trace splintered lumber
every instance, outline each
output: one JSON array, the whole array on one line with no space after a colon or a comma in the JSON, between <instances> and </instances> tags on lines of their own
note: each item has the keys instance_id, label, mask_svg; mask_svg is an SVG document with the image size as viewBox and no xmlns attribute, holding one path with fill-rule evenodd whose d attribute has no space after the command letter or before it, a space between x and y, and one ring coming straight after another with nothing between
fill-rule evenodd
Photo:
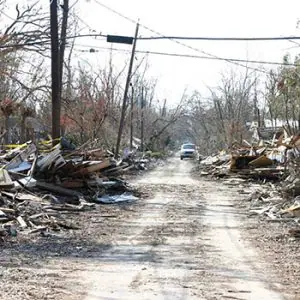
<instances>
[{"instance_id":1,"label":"splintered lumber","mask_svg":"<svg viewBox=\"0 0 300 300\"><path fill-rule=\"evenodd\" d=\"M249 161L249 165L256 167L262 167L269 166L273 164L273 161L267 157L263 155L259 157L258 158L253 160L250 163Z\"/></svg>"},{"instance_id":2,"label":"splintered lumber","mask_svg":"<svg viewBox=\"0 0 300 300\"><path fill-rule=\"evenodd\" d=\"M107 160L101 161L90 162L88 165L80 169L72 174L73 176L80 175L88 175L86 174L97 172L109 167L112 166L112 161L108 159Z\"/></svg>"},{"instance_id":3,"label":"splintered lumber","mask_svg":"<svg viewBox=\"0 0 300 300\"><path fill-rule=\"evenodd\" d=\"M249 163L254 160L258 158L258 156L232 156L231 161L230 170L240 169L249 168Z\"/></svg>"},{"instance_id":4,"label":"splintered lumber","mask_svg":"<svg viewBox=\"0 0 300 300\"><path fill-rule=\"evenodd\" d=\"M73 162L74 161L67 161L66 164L65 164L61 167L59 168L59 172L63 174L69 174L74 172L75 170L75 166Z\"/></svg>"},{"instance_id":5,"label":"splintered lumber","mask_svg":"<svg viewBox=\"0 0 300 300\"><path fill-rule=\"evenodd\" d=\"M25 177L20 179L18 179L14 182L15 184L16 189L19 188L23 187L32 188L36 186L36 180L33 178L29 176Z\"/></svg>"},{"instance_id":6,"label":"splintered lumber","mask_svg":"<svg viewBox=\"0 0 300 300\"><path fill-rule=\"evenodd\" d=\"M84 211L83 206L79 206L75 207L77 206L60 205L49 205L44 207L45 210L64 211L75 211L73 212Z\"/></svg>"},{"instance_id":7,"label":"splintered lumber","mask_svg":"<svg viewBox=\"0 0 300 300\"><path fill-rule=\"evenodd\" d=\"M288 213L296 217L300 217L300 204L296 205L294 205L286 209L282 210L282 213Z\"/></svg>"},{"instance_id":8,"label":"splintered lumber","mask_svg":"<svg viewBox=\"0 0 300 300\"><path fill-rule=\"evenodd\" d=\"M85 170L88 172L86 173L91 173L96 172L109 167L113 164L112 163L110 160L103 160L105 161L95 163L85 168Z\"/></svg>"},{"instance_id":9,"label":"splintered lumber","mask_svg":"<svg viewBox=\"0 0 300 300\"><path fill-rule=\"evenodd\" d=\"M82 194L76 191L69 189L65 189L67 188L60 187L56 185L40 181L37 181L37 187L38 187L45 190L56 193L68 196L73 196L78 197L82 196Z\"/></svg>"},{"instance_id":10,"label":"splintered lumber","mask_svg":"<svg viewBox=\"0 0 300 300\"><path fill-rule=\"evenodd\" d=\"M5 222L10 220L10 219L6 214L6 213L1 210L0 211L0 222Z\"/></svg>"},{"instance_id":11,"label":"splintered lumber","mask_svg":"<svg viewBox=\"0 0 300 300\"><path fill-rule=\"evenodd\" d=\"M6 214L4 212L0 210L0 219L2 217L6 217Z\"/></svg>"},{"instance_id":12,"label":"splintered lumber","mask_svg":"<svg viewBox=\"0 0 300 300\"><path fill-rule=\"evenodd\" d=\"M44 171L46 169L58 158L60 159L61 158L61 154L60 145L58 144L53 151L47 154L41 159L38 161L37 162L37 167L42 171Z\"/></svg>"},{"instance_id":13,"label":"splintered lumber","mask_svg":"<svg viewBox=\"0 0 300 300\"><path fill-rule=\"evenodd\" d=\"M83 185L85 185L83 180L78 179L74 179L72 180L66 180L61 183L61 186L65 188L81 188L85 186Z\"/></svg>"},{"instance_id":14,"label":"splintered lumber","mask_svg":"<svg viewBox=\"0 0 300 300\"><path fill-rule=\"evenodd\" d=\"M107 151L106 151L102 149L93 149L95 150L90 150L84 153L85 154L88 156L91 156L96 158L100 158L100 159L106 156L107 155Z\"/></svg>"},{"instance_id":15,"label":"splintered lumber","mask_svg":"<svg viewBox=\"0 0 300 300\"><path fill-rule=\"evenodd\" d=\"M125 165L117 166L118 167L108 169L103 172L105 174L107 174L118 173L122 171L129 166L127 165L129 164L123 164Z\"/></svg>"},{"instance_id":16,"label":"splintered lumber","mask_svg":"<svg viewBox=\"0 0 300 300\"><path fill-rule=\"evenodd\" d=\"M0 207L0 210L5 213L15 213L15 210L10 208L2 207Z\"/></svg>"},{"instance_id":17,"label":"splintered lumber","mask_svg":"<svg viewBox=\"0 0 300 300\"><path fill-rule=\"evenodd\" d=\"M27 226L26 222L24 220L21 216L18 216L17 219L18 222L22 228L26 228Z\"/></svg>"},{"instance_id":18,"label":"splintered lumber","mask_svg":"<svg viewBox=\"0 0 300 300\"><path fill-rule=\"evenodd\" d=\"M37 227L27 232L27 234L33 234L31 233L41 232L47 230L47 227L45 226L37 226Z\"/></svg>"},{"instance_id":19,"label":"splintered lumber","mask_svg":"<svg viewBox=\"0 0 300 300\"><path fill-rule=\"evenodd\" d=\"M32 215L28 217L29 220L33 220L38 218L46 216L46 214L44 213L38 213L33 215Z\"/></svg>"},{"instance_id":20,"label":"splintered lumber","mask_svg":"<svg viewBox=\"0 0 300 300\"><path fill-rule=\"evenodd\" d=\"M134 168L136 166L133 165L132 165L125 167L123 170L123 172L126 172Z\"/></svg>"},{"instance_id":21,"label":"splintered lumber","mask_svg":"<svg viewBox=\"0 0 300 300\"><path fill-rule=\"evenodd\" d=\"M7 170L4 169L0 169L0 189L13 188L14 186L14 184L10 177L10 176Z\"/></svg>"},{"instance_id":22,"label":"splintered lumber","mask_svg":"<svg viewBox=\"0 0 300 300\"><path fill-rule=\"evenodd\" d=\"M251 178L256 179L262 179L277 180L282 176L283 170L276 168L257 168L252 170L250 169L246 169L239 171L239 176L242 178L247 179Z\"/></svg>"},{"instance_id":23,"label":"splintered lumber","mask_svg":"<svg viewBox=\"0 0 300 300\"><path fill-rule=\"evenodd\" d=\"M20 192L16 194L4 191L1 191L1 195L5 196L11 199L15 199L19 201L23 201L28 200L37 202L42 203L42 198L31 194L25 193L20 193Z\"/></svg>"}]
</instances>

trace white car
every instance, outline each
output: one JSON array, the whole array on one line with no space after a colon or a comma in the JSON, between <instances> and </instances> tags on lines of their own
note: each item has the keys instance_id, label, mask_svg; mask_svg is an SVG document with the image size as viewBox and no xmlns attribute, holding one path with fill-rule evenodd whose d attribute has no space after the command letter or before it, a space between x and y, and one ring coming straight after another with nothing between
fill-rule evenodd
<instances>
[{"instance_id":1,"label":"white car","mask_svg":"<svg viewBox=\"0 0 300 300\"><path fill-rule=\"evenodd\" d=\"M198 152L196 148L196 145L191 143L186 143L188 144L184 144L181 146L180 155L180 159L183 160L185 158L190 158L197 159L198 157Z\"/></svg>"}]
</instances>

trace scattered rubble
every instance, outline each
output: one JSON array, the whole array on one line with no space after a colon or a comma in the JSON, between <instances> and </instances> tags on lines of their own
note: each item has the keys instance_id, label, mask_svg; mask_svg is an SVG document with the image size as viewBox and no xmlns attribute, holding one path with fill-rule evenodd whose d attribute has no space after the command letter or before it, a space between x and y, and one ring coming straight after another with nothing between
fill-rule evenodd
<instances>
[{"instance_id":1,"label":"scattered rubble","mask_svg":"<svg viewBox=\"0 0 300 300\"><path fill-rule=\"evenodd\" d=\"M71 224L67 215L93 209L97 203L113 203L134 201L139 199L135 196L135 192L121 176L145 170L153 164L153 160L144 156L139 157L132 153L125 158L116 160L112 152L99 148L91 149L90 145L86 144L77 149L71 146L62 139L56 146L52 147L52 141L43 142L37 145L31 142L19 145L12 150L2 150L0 157L0 240L8 236L15 236L20 233L28 235L39 232L45 235L48 231L58 231L66 229L75 230L79 228L77 224Z\"/></svg>"},{"instance_id":2,"label":"scattered rubble","mask_svg":"<svg viewBox=\"0 0 300 300\"><path fill-rule=\"evenodd\" d=\"M300 238L300 227L299 223L300 217L300 152L298 147L300 146L300 135L290 136L285 132L277 138L274 136L272 140L266 141L261 140L254 145L244 141L245 146L237 147L230 153L223 151L217 154L209 156L203 159L195 169L202 176L209 176L223 179L225 183L239 188L239 192L243 195L243 202L247 201L247 206L249 210L249 217L256 216L272 222L283 222L289 225L289 229L288 234L294 238Z\"/></svg>"}]
</instances>

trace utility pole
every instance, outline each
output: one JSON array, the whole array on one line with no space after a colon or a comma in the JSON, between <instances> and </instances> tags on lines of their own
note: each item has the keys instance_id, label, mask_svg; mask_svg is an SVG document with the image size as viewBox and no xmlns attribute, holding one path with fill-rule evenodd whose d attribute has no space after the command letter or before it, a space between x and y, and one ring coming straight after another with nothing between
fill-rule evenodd
<instances>
[{"instance_id":1,"label":"utility pole","mask_svg":"<svg viewBox=\"0 0 300 300\"><path fill-rule=\"evenodd\" d=\"M57 0L50 0L50 22L51 44L51 67L52 89L52 139L54 140L60 137L60 113L61 109L60 96L60 70L59 47L58 22L57 8L58 8ZM53 141L53 144L56 144L58 142Z\"/></svg>"},{"instance_id":2,"label":"utility pole","mask_svg":"<svg viewBox=\"0 0 300 300\"><path fill-rule=\"evenodd\" d=\"M144 88L142 85L141 100L141 152L145 151L144 150Z\"/></svg>"},{"instance_id":3,"label":"utility pole","mask_svg":"<svg viewBox=\"0 0 300 300\"><path fill-rule=\"evenodd\" d=\"M68 27L69 9L69 0L64 0L62 7L63 11L60 39L61 39L59 49L59 58L60 64L59 62L60 82L60 98L61 100L62 90L63 75L64 65L64 60L66 44L67 32Z\"/></svg>"},{"instance_id":4,"label":"utility pole","mask_svg":"<svg viewBox=\"0 0 300 300\"><path fill-rule=\"evenodd\" d=\"M132 152L133 148L133 109L134 93L134 89L132 84L131 82L131 87L132 91L131 94L131 98L130 115L130 149Z\"/></svg>"},{"instance_id":5,"label":"utility pole","mask_svg":"<svg viewBox=\"0 0 300 300\"><path fill-rule=\"evenodd\" d=\"M121 115L117 140L115 155L118 156L119 154L121 139L123 130L127 103L127 96L131 78L132 69L135 53L137 39L139 26L138 22L136 26L135 36L134 38L132 50L131 57L129 65L128 73L126 81L125 89L124 94L122 106Z\"/></svg>"}]
</instances>

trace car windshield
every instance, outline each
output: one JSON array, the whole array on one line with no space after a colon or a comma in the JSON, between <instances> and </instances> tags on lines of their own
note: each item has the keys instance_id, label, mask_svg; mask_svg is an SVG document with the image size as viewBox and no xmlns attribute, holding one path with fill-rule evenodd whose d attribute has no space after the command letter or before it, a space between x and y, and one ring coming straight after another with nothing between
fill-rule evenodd
<instances>
[{"instance_id":1,"label":"car windshield","mask_svg":"<svg viewBox=\"0 0 300 300\"><path fill-rule=\"evenodd\" d=\"M186 149L195 149L195 145L191 144L186 144L188 145L183 145L183 147L181 148Z\"/></svg>"}]
</instances>

